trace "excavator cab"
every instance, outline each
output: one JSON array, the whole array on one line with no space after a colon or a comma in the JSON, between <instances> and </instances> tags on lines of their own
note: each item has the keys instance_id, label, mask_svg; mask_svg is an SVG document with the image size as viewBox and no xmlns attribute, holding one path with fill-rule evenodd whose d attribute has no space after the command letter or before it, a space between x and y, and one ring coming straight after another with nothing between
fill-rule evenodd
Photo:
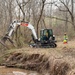
<instances>
[{"instance_id":1,"label":"excavator cab","mask_svg":"<svg viewBox=\"0 0 75 75\"><path fill-rule=\"evenodd\" d=\"M53 38L53 33L52 29L42 29L40 32L40 38L42 42L45 41L51 40L55 40L54 36Z\"/></svg>"},{"instance_id":2,"label":"excavator cab","mask_svg":"<svg viewBox=\"0 0 75 75\"><path fill-rule=\"evenodd\" d=\"M40 41L42 46L44 46L48 47L46 46L51 47L56 47L55 38L55 36L53 34L53 30L51 29L42 29L40 32Z\"/></svg>"}]
</instances>

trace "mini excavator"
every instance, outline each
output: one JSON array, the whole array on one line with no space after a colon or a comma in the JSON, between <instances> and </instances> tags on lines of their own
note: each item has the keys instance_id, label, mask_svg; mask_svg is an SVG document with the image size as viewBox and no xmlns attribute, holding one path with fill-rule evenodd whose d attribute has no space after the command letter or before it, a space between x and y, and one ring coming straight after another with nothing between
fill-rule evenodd
<instances>
[{"instance_id":1,"label":"mini excavator","mask_svg":"<svg viewBox=\"0 0 75 75\"><path fill-rule=\"evenodd\" d=\"M32 33L32 39L34 42L34 43L29 45L30 47L34 47L45 48L53 48L57 47L57 45L55 39L55 35L54 37L52 29L41 29L40 32L40 40L38 40L36 32L33 25L27 22L21 21L13 21L9 26L9 27L6 33L2 38L0 41L0 42L4 47L8 48L6 45L6 41L9 40L12 44L13 46L14 44L14 43L10 38L14 32L17 28L19 26L24 26L30 29Z\"/></svg>"}]
</instances>

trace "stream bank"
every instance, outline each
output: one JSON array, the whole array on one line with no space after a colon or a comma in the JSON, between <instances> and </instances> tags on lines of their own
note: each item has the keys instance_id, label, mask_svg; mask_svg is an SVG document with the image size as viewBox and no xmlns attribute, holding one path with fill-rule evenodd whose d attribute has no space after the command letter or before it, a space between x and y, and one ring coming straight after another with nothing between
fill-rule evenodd
<instances>
[{"instance_id":1,"label":"stream bank","mask_svg":"<svg viewBox=\"0 0 75 75\"><path fill-rule=\"evenodd\" d=\"M56 48L54 49L48 49L34 48L30 49L32 48L23 48L21 49L7 50L3 53L6 53L0 57L0 63L3 67L4 66L11 68L11 67L15 68L19 68L32 71L35 71L41 74L42 75L74 75L75 71L74 70L74 66L73 68L74 64L73 62L71 66L70 60L71 61L73 61L73 59L70 55L68 59L68 53L65 57L63 53L67 52L66 53L68 52L66 51L65 50L61 52L60 50L56 50Z\"/></svg>"}]
</instances>

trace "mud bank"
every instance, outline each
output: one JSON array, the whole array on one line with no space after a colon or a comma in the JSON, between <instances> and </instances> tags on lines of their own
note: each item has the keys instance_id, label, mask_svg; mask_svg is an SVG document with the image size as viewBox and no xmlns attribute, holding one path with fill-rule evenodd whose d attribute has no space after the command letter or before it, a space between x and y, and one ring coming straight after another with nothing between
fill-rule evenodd
<instances>
[{"instance_id":1,"label":"mud bank","mask_svg":"<svg viewBox=\"0 0 75 75\"><path fill-rule=\"evenodd\" d=\"M50 54L47 49L47 53L44 49L43 52L41 50L39 51L35 49L37 51L32 50L32 51L29 50L25 51L21 50L23 51L14 51L7 55L5 57L4 62L0 65L3 65L7 67L13 67L20 68L28 70L36 71L40 73L41 74L47 75L45 74L52 75L75 75L75 72L74 67L73 69L71 65L67 60L66 62L66 58L62 57L64 56L55 51L51 51Z\"/></svg>"}]
</instances>

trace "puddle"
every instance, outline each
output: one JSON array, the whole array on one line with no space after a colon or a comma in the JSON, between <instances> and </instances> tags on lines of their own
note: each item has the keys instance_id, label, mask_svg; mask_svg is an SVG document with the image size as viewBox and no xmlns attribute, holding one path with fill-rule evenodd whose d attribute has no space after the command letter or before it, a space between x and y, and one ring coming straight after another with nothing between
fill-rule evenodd
<instances>
[{"instance_id":1,"label":"puddle","mask_svg":"<svg viewBox=\"0 0 75 75\"><path fill-rule=\"evenodd\" d=\"M40 75L40 74L34 71L30 71L22 69L14 68L8 68L4 66L0 66L0 75Z\"/></svg>"}]
</instances>

